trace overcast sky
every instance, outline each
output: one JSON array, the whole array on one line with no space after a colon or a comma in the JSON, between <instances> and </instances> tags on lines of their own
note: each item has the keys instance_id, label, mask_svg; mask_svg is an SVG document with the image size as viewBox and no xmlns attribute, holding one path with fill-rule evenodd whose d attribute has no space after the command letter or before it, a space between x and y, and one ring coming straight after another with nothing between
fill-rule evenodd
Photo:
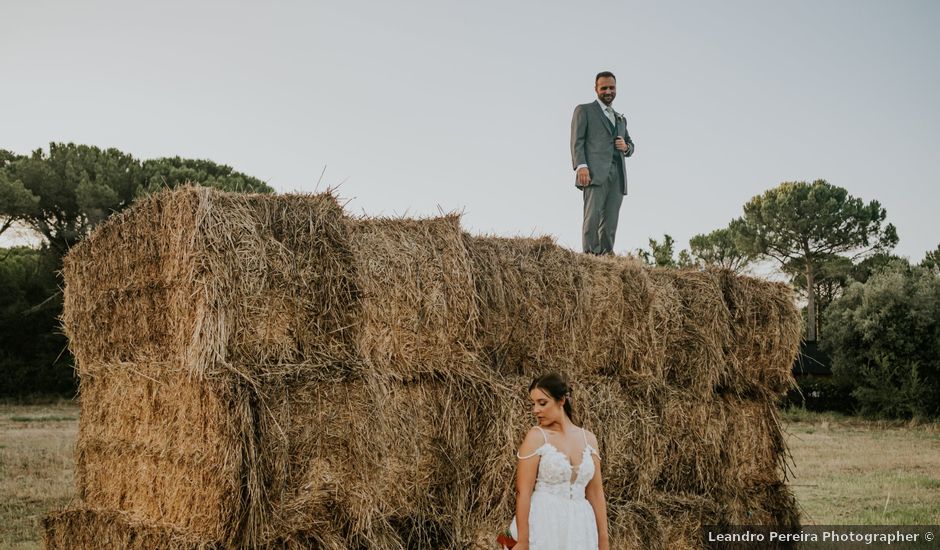
<instances>
[{"instance_id":1,"label":"overcast sky","mask_svg":"<svg viewBox=\"0 0 940 550\"><path fill-rule=\"evenodd\" d=\"M0 90L0 147L24 154L57 141L114 147L143 159L174 155L211 159L267 181L278 191L313 191L325 166L321 187L338 186L350 212L374 215L431 215L440 211L464 211L464 226L472 232L511 235L551 234L563 245L580 250L581 194L574 188L569 149L570 116L575 105L594 100L594 73L611 69L619 79L615 108L626 115L637 153L628 162L630 194L623 203L616 252L631 251L668 232L685 248L691 236L725 226L748 199L784 181L824 179L867 201L879 200L901 236L897 252L917 262L940 242L940 155L940 32L940 1L837 0L669 2L468 1L386 2L177 2L0 0L0 63L4 76Z\"/></svg>"}]
</instances>

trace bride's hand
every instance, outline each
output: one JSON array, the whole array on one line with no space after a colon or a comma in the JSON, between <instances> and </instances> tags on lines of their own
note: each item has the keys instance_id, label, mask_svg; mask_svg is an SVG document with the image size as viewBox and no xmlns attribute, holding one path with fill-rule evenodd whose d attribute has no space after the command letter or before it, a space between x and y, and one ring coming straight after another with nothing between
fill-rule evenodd
<instances>
[{"instance_id":1,"label":"bride's hand","mask_svg":"<svg viewBox=\"0 0 940 550\"><path fill-rule=\"evenodd\" d=\"M527 542L517 542L517 543L513 548L512 550L529 550L529 543Z\"/></svg>"}]
</instances>

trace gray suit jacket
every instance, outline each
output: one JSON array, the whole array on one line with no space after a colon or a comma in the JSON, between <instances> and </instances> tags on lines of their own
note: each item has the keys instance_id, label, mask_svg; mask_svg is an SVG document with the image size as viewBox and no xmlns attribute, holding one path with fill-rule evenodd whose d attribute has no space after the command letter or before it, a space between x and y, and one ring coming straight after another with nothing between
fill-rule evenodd
<instances>
[{"instance_id":1,"label":"gray suit jacket","mask_svg":"<svg viewBox=\"0 0 940 550\"><path fill-rule=\"evenodd\" d=\"M590 186L598 186L606 184L611 171L611 166L615 159L614 155L615 151L614 142L616 136L622 136L629 147L626 153L617 156L621 163L624 157L630 157L634 151L634 145L627 131L625 118L615 111L617 123L615 131L598 102L594 102L578 105L574 111L571 126L571 151L573 168L585 163L588 167L591 177ZM627 193L627 184L626 169L624 165L622 188L623 195Z\"/></svg>"}]
</instances>

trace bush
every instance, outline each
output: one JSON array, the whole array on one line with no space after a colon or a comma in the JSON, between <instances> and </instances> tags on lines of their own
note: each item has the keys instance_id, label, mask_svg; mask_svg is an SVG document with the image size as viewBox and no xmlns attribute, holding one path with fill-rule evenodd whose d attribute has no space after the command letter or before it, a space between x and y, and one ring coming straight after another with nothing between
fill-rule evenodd
<instances>
[{"instance_id":1,"label":"bush","mask_svg":"<svg viewBox=\"0 0 940 550\"><path fill-rule=\"evenodd\" d=\"M856 387L852 394L858 401L859 412L867 416L886 418L940 418L940 274L933 270L896 264L874 274L864 283L853 283L845 292L843 296L831 304L824 318L826 340L822 343L832 358L834 375L840 383L850 382Z\"/></svg>"},{"instance_id":2,"label":"bush","mask_svg":"<svg viewBox=\"0 0 940 550\"><path fill-rule=\"evenodd\" d=\"M58 262L53 254L47 249L38 250L25 247L7 249L0 248L0 396L21 396L35 394L72 394L76 390L70 355L66 349L67 341L61 331L58 318L62 302L55 274Z\"/></svg>"}]
</instances>

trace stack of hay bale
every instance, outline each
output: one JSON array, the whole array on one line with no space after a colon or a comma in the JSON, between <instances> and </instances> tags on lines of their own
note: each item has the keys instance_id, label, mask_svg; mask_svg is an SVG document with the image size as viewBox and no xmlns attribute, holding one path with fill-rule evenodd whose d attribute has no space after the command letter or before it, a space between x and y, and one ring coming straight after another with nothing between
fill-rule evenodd
<instances>
[{"instance_id":1,"label":"stack of hay bale","mask_svg":"<svg viewBox=\"0 0 940 550\"><path fill-rule=\"evenodd\" d=\"M629 259L588 257L559 247L549 240L467 236L455 216L421 220L349 218L331 195L285 196L228 194L201 188L187 188L152 196L106 222L67 256L64 324L80 377L81 422L76 452L79 505L44 519L46 547L129 548L487 548L513 515L515 449L532 423L526 390L533 375L559 370L573 381L576 421L598 434L614 548L699 548L701 525L761 524L794 525L799 519L785 480L785 449L775 411L776 398L792 384L790 369L800 337L800 320L787 287L718 271L651 270Z\"/></svg>"}]
</instances>

